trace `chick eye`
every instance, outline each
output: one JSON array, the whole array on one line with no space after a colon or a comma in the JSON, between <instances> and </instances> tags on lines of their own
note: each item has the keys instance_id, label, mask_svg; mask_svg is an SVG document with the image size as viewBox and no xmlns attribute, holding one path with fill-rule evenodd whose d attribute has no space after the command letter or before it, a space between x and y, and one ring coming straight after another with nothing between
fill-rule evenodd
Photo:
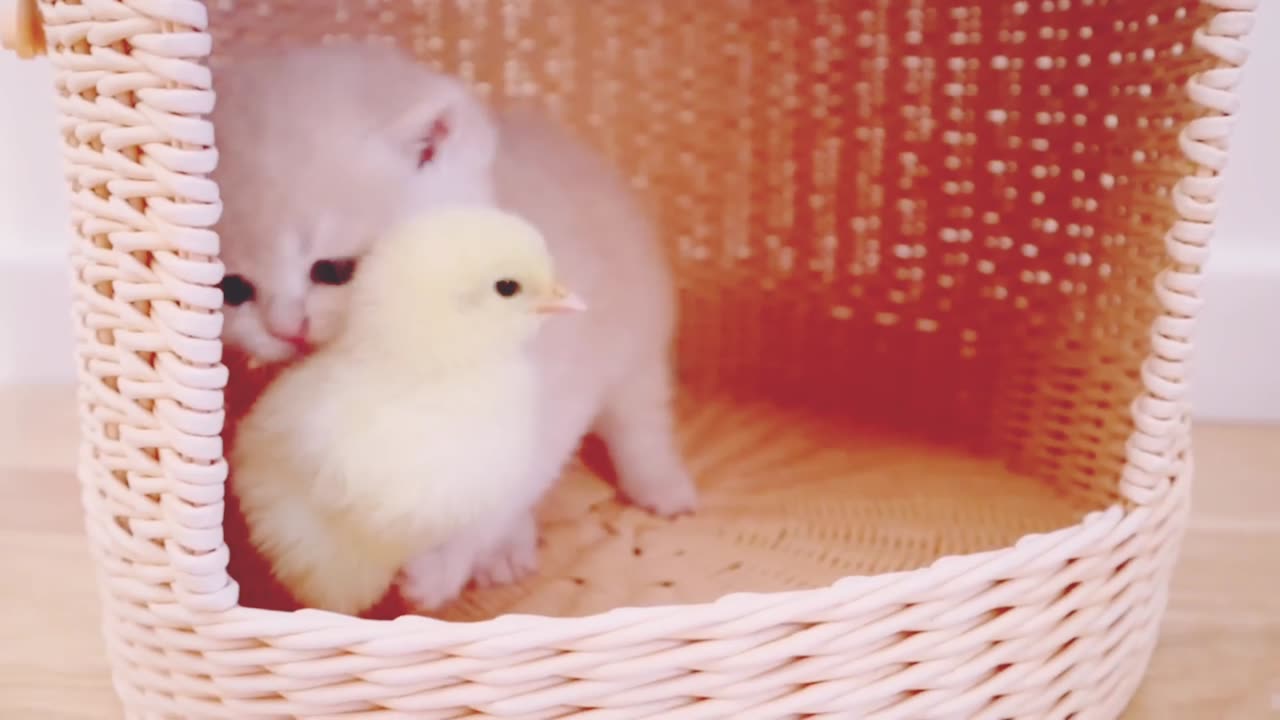
<instances>
[{"instance_id":1,"label":"chick eye","mask_svg":"<svg viewBox=\"0 0 1280 720\"><path fill-rule=\"evenodd\" d=\"M340 259L330 259L315 261L310 270L310 279L313 283L334 286L346 285L352 278L357 264L355 258L342 258Z\"/></svg>"},{"instance_id":2,"label":"chick eye","mask_svg":"<svg viewBox=\"0 0 1280 720\"><path fill-rule=\"evenodd\" d=\"M521 291L521 286L519 282L511 279L501 279L496 282L494 287L497 293L503 297L513 297Z\"/></svg>"},{"instance_id":3,"label":"chick eye","mask_svg":"<svg viewBox=\"0 0 1280 720\"><path fill-rule=\"evenodd\" d=\"M224 303L229 306L238 306L253 299L255 295L254 285L238 274L226 275L219 284L219 288L223 291Z\"/></svg>"}]
</instances>

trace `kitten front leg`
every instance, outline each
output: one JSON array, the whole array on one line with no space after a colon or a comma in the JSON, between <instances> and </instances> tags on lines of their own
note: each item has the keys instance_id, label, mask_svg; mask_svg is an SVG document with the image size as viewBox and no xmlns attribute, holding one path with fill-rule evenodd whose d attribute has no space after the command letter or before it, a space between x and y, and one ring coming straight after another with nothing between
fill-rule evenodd
<instances>
[{"instance_id":1,"label":"kitten front leg","mask_svg":"<svg viewBox=\"0 0 1280 720\"><path fill-rule=\"evenodd\" d=\"M676 444L671 404L672 386L670 367L664 358L657 356L644 363L608 394L597 428L617 471L619 489L631 502L664 517L693 511L697 504L697 490Z\"/></svg>"}]
</instances>

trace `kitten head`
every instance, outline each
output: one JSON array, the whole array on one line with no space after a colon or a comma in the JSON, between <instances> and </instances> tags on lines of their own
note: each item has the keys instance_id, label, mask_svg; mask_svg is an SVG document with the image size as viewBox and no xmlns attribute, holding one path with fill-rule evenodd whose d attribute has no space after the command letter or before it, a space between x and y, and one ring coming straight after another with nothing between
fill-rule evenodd
<instances>
[{"instance_id":1,"label":"kitten head","mask_svg":"<svg viewBox=\"0 0 1280 720\"><path fill-rule=\"evenodd\" d=\"M342 45L272 51L214 67L217 102L213 117L220 157L216 171L224 212L217 226L225 266L223 342L263 363L284 362L332 340L344 328L350 281L373 243L402 218L436 206L493 202L491 171L496 150L496 130L487 110L458 80L434 73L392 49L365 45Z\"/></svg>"}]
</instances>

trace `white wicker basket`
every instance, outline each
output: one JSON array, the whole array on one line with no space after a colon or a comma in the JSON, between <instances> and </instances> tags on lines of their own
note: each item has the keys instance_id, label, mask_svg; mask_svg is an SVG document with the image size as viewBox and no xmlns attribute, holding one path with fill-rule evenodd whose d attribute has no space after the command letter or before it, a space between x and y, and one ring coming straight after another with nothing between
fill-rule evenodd
<instances>
[{"instance_id":1,"label":"white wicker basket","mask_svg":"<svg viewBox=\"0 0 1280 720\"><path fill-rule=\"evenodd\" d=\"M1247 32L1256 0L935 0L636 2L572 0L281 0L39 0L57 85L77 241L73 256L83 448L80 471L89 538L100 570L106 632L118 692L131 718L370 717L670 718L1115 718L1136 689L1154 645L1186 516L1191 471L1185 373ZM568 481L545 524L544 575L520 588L469 597L445 619L364 620L312 611L276 612L240 606L223 528L225 478L218 248L219 188L207 177L215 165L211 55L282 36L319 41L345 33L396 39L428 61L460 73L493 99L534 93L629 172L653 201L678 253L686 318L681 343L686 443L708 505L698 517L664 526L609 501L583 472Z\"/></svg>"}]
</instances>

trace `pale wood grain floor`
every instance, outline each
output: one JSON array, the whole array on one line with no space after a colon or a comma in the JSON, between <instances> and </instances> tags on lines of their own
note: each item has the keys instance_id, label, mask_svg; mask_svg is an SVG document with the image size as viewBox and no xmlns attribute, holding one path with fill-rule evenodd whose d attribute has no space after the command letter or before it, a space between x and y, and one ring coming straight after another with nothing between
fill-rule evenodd
<instances>
[{"instance_id":1,"label":"pale wood grain floor","mask_svg":"<svg viewBox=\"0 0 1280 720\"><path fill-rule=\"evenodd\" d=\"M1161 641L1146 680L1126 717L1132 720L1260 720L1280 717L1280 428L1200 426L1196 432L1197 480L1191 531L1186 540ZM99 632L93 576L82 534L77 486L72 471L75 456L74 411L69 390L57 389L0 389L0 588L0 718L19 720L108 720L121 716L110 685Z\"/></svg>"}]
</instances>

